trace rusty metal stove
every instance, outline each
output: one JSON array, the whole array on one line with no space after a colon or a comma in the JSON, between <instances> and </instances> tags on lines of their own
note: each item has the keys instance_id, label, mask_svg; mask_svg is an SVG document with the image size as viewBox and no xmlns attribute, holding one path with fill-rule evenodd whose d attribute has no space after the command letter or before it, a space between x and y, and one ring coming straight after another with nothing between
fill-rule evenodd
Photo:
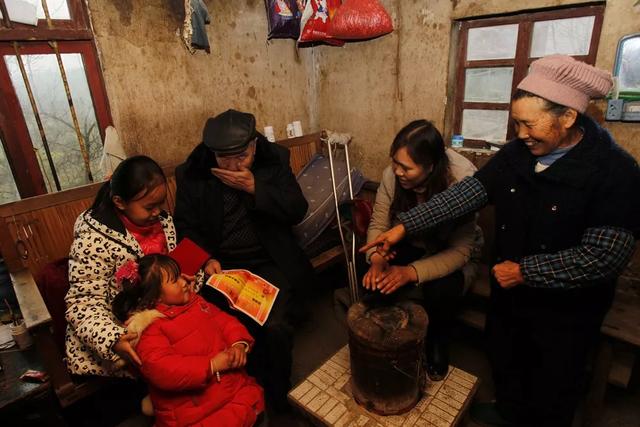
<instances>
[{"instance_id":1,"label":"rusty metal stove","mask_svg":"<svg viewBox=\"0 0 640 427\"><path fill-rule=\"evenodd\" d=\"M420 399L426 378L423 366L424 345L428 321L427 313L420 305L407 301L385 306L378 302L359 302L352 305L348 312L347 320L348 324L352 390L355 400L369 411L382 415L399 414L411 410Z\"/></svg>"}]
</instances>

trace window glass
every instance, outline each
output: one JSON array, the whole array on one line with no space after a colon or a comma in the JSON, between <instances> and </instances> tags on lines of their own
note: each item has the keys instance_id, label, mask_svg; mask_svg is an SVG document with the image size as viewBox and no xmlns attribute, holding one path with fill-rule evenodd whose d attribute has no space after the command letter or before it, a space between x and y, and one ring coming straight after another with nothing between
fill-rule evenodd
<instances>
[{"instance_id":1,"label":"window glass","mask_svg":"<svg viewBox=\"0 0 640 427\"><path fill-rule=\"evenodd\" d=\"M518 24L510 24L508 25L474 28L469 29L468 35L467 60L513 59L515 56L518 32Z\"/></svg>"},{"instance_id":2,"label":"window glass","mask_svg":"<svg viewBox=\"0 0 640 427\"><path fill-rule=\"evenodd\" d=\"M553 54L582 55L588 55L592 36L593 27L595 20L595 16L586 16L584 17L535 22L533 31L530 56L535 58Z\"/></svg>"},{"instance_id":3,"label":"window glass","mask_svg":"<svg viewBox=\"0 0 640 427\"><path fill-rule=\"evenodd\" d=\"M466 77L465 80L465 90L464 101L469 102L509 103L513 77L513 67L504 67L502 68L470 68L465 70Z\"/></svg>"},{"instance_id":4,"label":"window glass","mask_svg":"<svg viewBox=\"0 0 640 427\"><path fill-rule=\"evenodd\" d=\"M509 110L492 110L464 109L462 120L462 134L465 139L474 139L495 142L505 142L509 115Z\"/></svg>"},{"instance_id":5,"label":"window glass","mask_svg":"<svg viewBox=\"0 0 640 427\"><path fill-rule=\"evenodd\" d=\"M19 200L20 198L14 179L4 148L4 143L0 137L0 204L8 203L14 201Z\"/></svg>"},{"instance_id":6,"label":"window glass","mask_svg":"<svg viewBox=\"0 0 640 427\"><path fill-rule=\"evenodd\" d=\"M621 46L621 51L617 60L618 65L617 74L619 81L619 90L640 93L640 36L636 36L625 40Z\"/></svg>"},{"instance_id":7,"label":"window glass","mask_svg":"<svg viewBox=\"0 0 640 427\"><path fill-rule=\"evenodd\" d=\"M89 86L86 77L82 55L77 53L75 54L63 54L62 59L66 72L70 90L80 126L86 146L89 152L90 164L94 182L101 181L103 177L100 163L102 154L103 144L95 112L92 98Z\"/></svg>"},{"instance_id":8,"label":"window glass","mask_svg":"<svg viewBox=\"0 0 640 427\"><path fill-rule=\"evenodd\" d=\"M54 19L67 20L71 19L68 6L66 0L46 0L48 10L51 18ZM38 9L37 14L38 19L44 19L46 18L42 4L41 0L36 0Z\"/></svg>"},{"instance_id":9,"label":"window glass","mask_svg":"<svg viewBox=\"0 0 640 427\"><path fill-rule=\"evenodd\" d=\"M55 55L51 54L21 55L40 116L51 155L52 161L62 189L69 188L90 183L66 96L61 75ZM80 54L62 54L63 62L82 134L89 151L90 161L93 166L91 171L97 171L96 167L101 153L99 147L101 143L91 97L88 88L84 68ZM55 182L48 157L39 132L33 110L31 106L23 79L15 56L5 56L5 60L28 127L30 136L49 191L56 191Z\"/></svg>"}]
</instances>

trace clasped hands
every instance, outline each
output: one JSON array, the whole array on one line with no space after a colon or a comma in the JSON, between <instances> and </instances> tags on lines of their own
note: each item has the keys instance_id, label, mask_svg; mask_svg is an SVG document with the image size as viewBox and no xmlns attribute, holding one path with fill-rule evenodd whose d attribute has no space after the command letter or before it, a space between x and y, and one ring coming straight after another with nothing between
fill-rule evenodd
<instances>
[{"instance_id":1,"label":"clasped hands","mask_svg":"<svg viewBox=\"0 0 640 427\"><path fill-rule=\"evenodd\" d=\"M231 347L224 350L219 353L211 359L211 365L216 372L221 372L241 368L245 366L247 362L247 354L248 348L246 344L241 342L239 342L232 345Z\"/></svg>"},{"instance_id":2,"label":"clasped hands","mask_svg":"<svg viewBox=\"0 0 640 427\"><path fill-rule=\"evenodd\" d=\"M520 264L512 261L508 260L495 265L492 269L492 272L501 287L507 289L514 287L525 282L521 271Z\"/></svg>"}]
</instances>

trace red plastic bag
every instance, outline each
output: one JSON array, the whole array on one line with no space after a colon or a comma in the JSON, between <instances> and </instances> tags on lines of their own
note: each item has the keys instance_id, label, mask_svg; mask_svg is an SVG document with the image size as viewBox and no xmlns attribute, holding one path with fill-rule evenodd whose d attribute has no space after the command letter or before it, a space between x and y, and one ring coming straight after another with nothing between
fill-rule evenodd
<instances>
[{"instance_id":1,"label":"red plastic bag","mask_svg":"<svg viewBox=\"0 0 640 427\"><path fill-rule=\"evenodd\" d=\"M327 33L331 20L341 4L341 0L307 0L301 20L301 28L299 42L303 43L308 42L323 42L338 46L344 45L344 41L331 38Z\"/></svg>"},{"instance_id":2,"label":"red plastic bag","mask_svg":"<svg viewBox=\"0 0 640 427\"><path fill-rule=\"evenodd\" d=\"M345 0L344 3L336 13L331 22L328 32L329 36L340 39L353 40L368 39L378 37L393 31L393 25L391 17L378 0Z\"/></svg>"}]
</instances>

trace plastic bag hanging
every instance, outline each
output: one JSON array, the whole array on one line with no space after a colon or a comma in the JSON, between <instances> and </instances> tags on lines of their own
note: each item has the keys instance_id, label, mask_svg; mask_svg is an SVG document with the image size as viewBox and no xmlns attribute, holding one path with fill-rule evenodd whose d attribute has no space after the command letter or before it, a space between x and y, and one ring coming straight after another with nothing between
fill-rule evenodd
<instances>
[{"instance_id":1,"label":"plastic bag hanging","mask_svg":"<svg viewBox=\"0 0 640 427\"><path fill-rule=\"evenodd\" d=\"M391 17L382 5L378 0L345 0L343 4L338 10L332 20L328 30L329 36L340 39L351 40L358 40L374 38L387 34L393 31L393 25Z\"/></svg>"},{"instance_id":2,"label":"plastic bag hanging","mask_svg":"<svg viewBox=\"0 0 640 427\"><path fill-rule=\"evenodd\" d=\"M301 27L299 43L316 42L324 42L332 45L339 46L344 45L344 41L330 37L327 32L332 18L339 9L342 0L307 0L301 20Z\"/></svg>"},{"instance_id":3,"label":"plastic bag hanging","mask_svg":"<svg viewBox=\"0 0 640 427\"><path fill-rule=\"evenodd\" d=\"M277 38L290 38L297 39L300 34L300 21L304 7L305 0L265 0L265 5L267 14L268 30L269 28L268 39Z\"/></svg>"}]
</instances>

